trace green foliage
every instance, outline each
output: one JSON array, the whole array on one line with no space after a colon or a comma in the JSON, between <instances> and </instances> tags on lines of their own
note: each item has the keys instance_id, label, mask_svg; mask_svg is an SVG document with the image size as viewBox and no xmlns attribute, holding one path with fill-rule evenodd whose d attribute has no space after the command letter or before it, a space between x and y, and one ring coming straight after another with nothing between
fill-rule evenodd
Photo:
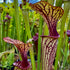
<instances>
[{"instance_id":1,"label":"green foliage","mask_svg":"<svg viewBox=\"0 0 70 70\"><path fill-rule=\"evenodd\" d=\"M63 41L63 36L64 36L64 27L65 27L65 22L66 22L66 19L69 12L69 9L70 7L66 7L69 6L69 3L66 3L64 4L64 14L61 21L61 31L60 31L60 38L58 39L58 46L57 46L56 61L55 61L55 69L54 70L57 70L58 60L59 60L59 56L60 56L59 53L60 53L60 49L61 49L61 47L63 47L63 45L62 42L65 42ZM66 43L65 47L66 47L66 49L67 49L67 42L68 40L67 39L65 43ZM65 56L65 59L66 59L66 56ZM67 52L67 50L66 51ZM67 53L66 53L67 54Z\"/></svg>"},{"instance_id":2,"label":"green foliage","mask_svg":"<svg viewBox=\"0 0 70 70\"><path fill-rule=\"evenodd\" d=\"M14 62L14 54L12 53L10 53L7 58L7 66L11 66Z\"/></svg>"},{"instance_id":3,"label":"green foliage","mask_svg":"<svg viewBox=\"0 0 70 70\"><path fill-rule=\"evenodd\" d=\"M10 55L3 56L1 61L2 67L6 68L11 66L14 62L14 54L12 53L8 54ZM10 68L9 67L9 69L10 69Z\"/></svg>"},{"instance_id":4,"label":"green foliage","mask_svg":"<svg viewBox=\"0 0 70 70\"><path fill-rule=\"evenodd\" d=\"M11 49L12 45L10 45L6 44L3 40L3 38L8 36L14 39L17 39L23 41L24 43L28 42L26 41L33 38L32 37L36 34L34 33L39 33L38 46L38 63L37 70L40 70L40 64L41 60L40 62L41 52L41 39L40 35L42 35L42 30L44 34L44 35L48 35L48 28L46 24L42 25L44 22L41 16L36 12L32 10L31 9L29 5L29 3L25 3L27 4L24 6L22 6L22 9L18 6L18 1L16 0L14 0L14 3L8 4L10 3L6 4L7 3L0 4L0 7L4 9L3 10L1 14L0 12L0 23L2 23L2 27L0 24L0 52L10 49ZM70 59L68 59L69 54L68 43L68 38L66 34L65 35L65 39L64 36L64 31L68 30L67 29L67 26L69 30L70 28L70 15L68 17L68 11L69 13L70 14L69 10L70 8L69 2L64 2L64 4L63 1L61 0L56 0L56 6L57 6L61 7L62 5L63 2L64 5L64 15L60 21L58 21L57 28L58 32L59 30L60 37L58 41L57 54L56 53L55 66L55 70L57 70L58 67L58 70L59 70L59 68L61 69L61 65L60 68L58 65L58 59L60 64L61 62L62 60L63 62L63 66L65 67L70 64ZM2 57L1 63L3 67L5 67L9 66L9 67L13 64L14 60L14 54L10 53L12 54L7 55ZM33 70L36 70L35 66L34 53L35 53L33 49L33 46L30 50L30 53L32 65ZM8 26L7 26L8 22L5 22L4 24L3 20L8 18L4 17L6 16L6 13L10 13L8 14L12 17L10 21ZM53 5L54 4L54 0L45 0L47 1L51 4ZM25 11L23 10L22 12L22 10L23 9L27 9L26 10L28 9L27 13L26 11ZM61 56L59 55L61 52ZM30 43L34 44L33 42ZM23 12L24 11L24 14L23 13ZM0 55L1 57L1 53ZM8 27L8 30L7 28Z\"/></svg>"},{"instance_id":5,"label":"green foliage","mask_svg":"<svg viewBox=\"0 0 70 70\"><path fill-rule=\"evenodd\" d=\"M5 57L6 56L3 56L1 61L2 67L7 67L7 61Z\"/></svg>"}]
</instances>

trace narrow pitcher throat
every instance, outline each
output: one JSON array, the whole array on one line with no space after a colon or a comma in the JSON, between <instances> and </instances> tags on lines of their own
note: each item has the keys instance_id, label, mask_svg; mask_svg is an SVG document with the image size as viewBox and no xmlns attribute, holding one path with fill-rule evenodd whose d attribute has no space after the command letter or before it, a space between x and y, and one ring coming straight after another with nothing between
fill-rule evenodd
<instances>
[{"instance_id":1,"label":"narrow pitcher throat","mask_svg":"<svg viewBox=\"0 0 70 70\"><path fill-rule=\"evenodd\" d=\"M59 36L59 35L56 28L57 24L57 21L49 21L46 23L48 23L49 35L50 36Z\"/></svg>"},{"instance_id":2,"label":"narrow pitcher throat","mask_svg":"<svg viewBox=\"0 0 70 70\"><path fill-rule=\"evenodd\" d=\"M24 64L24 66L28 66L29 64L28 60L27 59L27 54L22 53L21 55L22 59L22 64Z\"/></svg>"},{"instance_id":3,"label":"narrow pitcher throat","mask_svg":"<svg viewBox=\"0 0 70 70\"><path fill-rule=\"evenodd\" d=\"M58 36L59 36L59 35L55 27L53 29L52 26L49 30L49 36L55 36L53 37Z\"/></svg>"}]
</instances>

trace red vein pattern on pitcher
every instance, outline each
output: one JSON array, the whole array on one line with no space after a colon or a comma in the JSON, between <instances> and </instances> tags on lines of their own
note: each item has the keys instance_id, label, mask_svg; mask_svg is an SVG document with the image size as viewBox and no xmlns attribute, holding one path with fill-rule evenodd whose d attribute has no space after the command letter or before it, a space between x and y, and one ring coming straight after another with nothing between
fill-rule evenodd
<instances>
[{"instance_id":1,"label":"red vein pattern on pitcher","mask_svg":"<svg viewBox=\"0 0 70 70\"><path fill-rule=\"evenodd\" d=\"M13 44L16 46L20 53L22 58L22 61L20 61L13 63L13 65L21 69L26 69L27 70L30 66L29 62L27 60L27 53L30 48L31 46L32 48L32 44L28 43L26 44L18 40L15 40L8 37L7 37L3 39L5 42Z\"/></svg>"},{"instance_id":2,"label":"red vein pattern on pitcher","mask_svg":"<svg viewBox=\"0 0 70 70\"><path fill-rule=\"evenodd\" d=\"M39 1L41 2L38 2L34 4L30 4L31 8L36 11L40 13L44 19L47 24L48 28L49 28L49 32L50 36L58 36L57 30L56 29L56 25L57 21L61 18L64 12L64 10L60 7L53 6L50 4L44 1Z\"/></svg>"},{"instance_id":3,"label":"red vein pattern on pitcher","mask_svg":"<svg viewBox=\"0 0 70 70\"><path fill-rule=\"evenodd\" d=\"M52 66L55 56L55 55L57 48L57 41L58 37L56 38L46 36L42 36L42 53L43 61L42 62L43 66L43 70L52 70Z\"/></svg>"},{"instance_id":4,"label":"red vein pattern on pitcher","mask_svg":"<svg viewBox=\"0 0 70 70\"><path fill-rule=\"evenodd\" d=\"M49 36L41 36L42 38L42 56L43 62L42 60L43 64L42 62L43 68L42 66L43 69L41 70L52 70L52 65L55 57L57 46L57 42L59 35L56 29L57 23L58 20L63 16L64 12L64 10L60 7L53 6L45 1L42 1L38 2L34 4L30 4L31 8L36 11L40 13L47 24L49 31Z\"/></svg>"}]
</instances>

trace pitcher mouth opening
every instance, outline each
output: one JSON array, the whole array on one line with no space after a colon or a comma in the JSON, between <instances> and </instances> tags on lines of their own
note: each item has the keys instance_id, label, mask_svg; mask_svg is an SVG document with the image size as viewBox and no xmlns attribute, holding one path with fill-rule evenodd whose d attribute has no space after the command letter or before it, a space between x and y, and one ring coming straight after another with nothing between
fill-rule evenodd
<instances>
[{"instance_id":1,"label":"pitcher mouth opening","mask_svg":"<svg viewBox=\"0 0 70 70\"><path fill-rule=\"evenodd\" d=\"M17 67L21 69L28 69L30 66L29 62L28 64L25 68L25 66L23 66L22 61L17 61L19 62L15 62L14 61L13 66Z\"/></svg>"},{"instance_id":2,"label":"pitcher mouth opening","mask_svg":"<svg viewBox=\"0 0 70 70\"><path fill-rule=\"evenodd\" d=\"M44 37L53 38L57 39L56 38L58 39L60 36L61 35L55 36L49 36L51 35L45 36L47 35L41 35L41 37Z\"/></svg>"}]
</instances>

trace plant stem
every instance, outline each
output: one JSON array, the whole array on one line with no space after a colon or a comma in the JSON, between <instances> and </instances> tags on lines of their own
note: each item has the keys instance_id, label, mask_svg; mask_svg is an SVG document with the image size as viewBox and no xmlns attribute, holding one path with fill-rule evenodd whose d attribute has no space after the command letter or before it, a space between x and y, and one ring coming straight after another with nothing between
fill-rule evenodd
<instances>
[{"instance_id":1,"label":"plant stem","mask_svg":"<svg viewBox=\"0 0 70 70\"><path fill-rule=\"evenodd\" d=\"M43 19L40 15L39 26L39 30L38 43L38 59L37 66L37 70L40 70L40 66L41 56L41 37L39 37L43 34L42 33L43 21Z\"/></svg>"},{"instance_id":2,"label":"plant stem","mask_svg":"<svg viewBox=\"0 0 70 70\"><path fill-rule=\"evenodd\" d=\"M70 14L69 14L68 30L70 30ZM70 13L70 12L69 12Z\"/></svg>"},{"instance_id":3,"label":"plant stem","mask_svg":"<svg viewBox=\"0 0 70 70\"><path fill-rule=\"evenodd\" d=\"M2 50L1 51L2 44L2 28L1 17L1 12L0 14L0 53Z\"/></svg>"},{"instance_id":4,"label":"plant stem","mask_svg":"<svg viewBox=\"0 0 70 70\"><path fill-rule=\"evenodd\" d=\"M11 32L11 38L13 38L14 40L15 36L15 29L16 31L15 24L16 26L15 21L15 20L14 13L12 17L13 17L12 25ZM13 35L12 36L12 34L13 34Z\"/></svg>"},{"instance_id":5,"label":"plant stem","mask_svg":"<svg viewBox=\"0 0 70 70\"><path fill-rule=\"evenodd\" d=\"M31 33L29 23L29 10L28 9L24 9L23 12L23 17L25 25L26 32L28 39L29 39L33 38L31 37ZM32 66L32 70L36 70L35 64L34 55L33 46L30 50L30 54Z\"/></svg>"},{"instance_id":6,"label":"plant stem","mask_svg":"<svg viewBox=\"0 0 70 70\"><path fill-rule=\"evenodd\" d=\"M17 39L20 40L20 28L19 19L19 15L18 4L18 0L14 0L14 4L15 12L15 21L17 34Z\"/></svg>"},{"instance_id":7,"label":"plant stem","mask_svg":"<svg viewBox=\"0 0 70 70\"><path fill-rule=\"evenodd\" d=\"M52 6L54 4L54 0L48 0L48 4L49 2Z\"/></svg>"},{"instance_id":8,"label":"plant stem","mask_svg":"<svg viewBox=\"0 0 70 70\"><path fill-rule=\"evenodd\" d=\"M64 0L56 0L56 6L61 7L62 5L62 1Z\"/></svg>"},{"instance_id":9,"label":"plant stem","mask_svg":"<svg viewBox=\"0 0 70 70\"><path fill-rule=\"evenodd\" d=\"M33 18L33 22L31 28L31 33L33 36L33 32L35 21L37 19ZM34 12L31 12L32 16L34 16Z\"/></svg>"},{"instance_id":10,"label":"plant stem","mask_svg":"<svg viewBox=\"0 0 70 70\"><path fill-rule=\"evenodd\" d=\"M6 37L6 29L5 22L3 22L2 27L2 38ZM5 51L5 46L6 44L3 40L3 46L2 51ZM3 15L2 18L4 21L5 17L5 13L7 12L3 11Z\"/></svg>"}]
</instances>

